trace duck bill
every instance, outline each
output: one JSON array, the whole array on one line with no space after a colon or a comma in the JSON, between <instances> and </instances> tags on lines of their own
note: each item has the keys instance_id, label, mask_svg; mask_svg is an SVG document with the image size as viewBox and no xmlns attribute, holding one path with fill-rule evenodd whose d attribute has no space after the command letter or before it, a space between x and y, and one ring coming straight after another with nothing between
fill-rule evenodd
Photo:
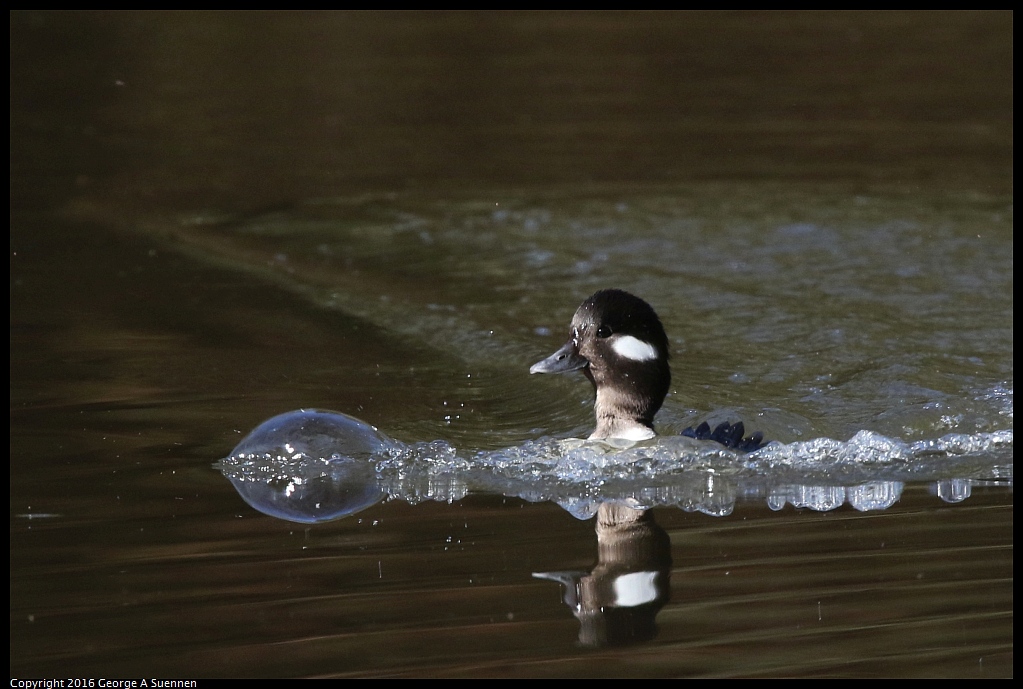
<instances>
[{"instance_id":1,"label":"duck bill","mask_svg":"<svg viewBox=\"0 0 1023 689\"><path fill-rule=\"evenodd\" d=\"M534 364L530 369L530 374L564 373L583 369L588 365L588 361L578 353L575 341L570 339L564 346L547 358Z\"/></svg>"}]
</instances>

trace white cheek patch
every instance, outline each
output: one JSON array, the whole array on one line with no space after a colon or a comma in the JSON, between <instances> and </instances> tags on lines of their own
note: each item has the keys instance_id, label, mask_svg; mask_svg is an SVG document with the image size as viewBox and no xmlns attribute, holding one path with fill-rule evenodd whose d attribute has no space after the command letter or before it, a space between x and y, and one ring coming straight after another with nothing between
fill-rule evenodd
<instances>
[{"instance_id":1,"label":"white cheek patch","mask_svg":"<svg viewBox=\"0 0 1023 689\"><path fill-rule=\"evenodd\" d=\"M619 355L625 358L635 361L648 361L655 360L658 356L657 350L650 344L630 335L625 335L615 339L611 346L614 351Z\"/></svg>"},{"instance_id":2,"label":"white cheek patch","mask_svg":"<svg viewBox=\"0 0 1023 689\"><path fill-rule=\"evenodd\" d=\"M615 604L621 607L635 607L657 600L657 571L640 571L617 577L614 582Z\"/></svg>"}]
</instances>

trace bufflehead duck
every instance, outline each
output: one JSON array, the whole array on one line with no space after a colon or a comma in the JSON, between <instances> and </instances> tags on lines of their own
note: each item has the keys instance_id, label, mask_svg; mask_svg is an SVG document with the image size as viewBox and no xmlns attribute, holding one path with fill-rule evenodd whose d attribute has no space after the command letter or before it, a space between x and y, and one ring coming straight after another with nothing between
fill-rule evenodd
<instances>
[{"instance_id":1,"label":"bufflehead duck","mask_svg":"<svg viewBox=\"0 0 1023 689\"><path fill-rule=\"evenodd\" d=\"M580 305L572 320L570 338L557 352L530 367L530 373L560 373L581 370L594 386L596 393L595 408L596 426L590 440L620 439L638 442L654 437L653 418L661 406L670 386L668 338L654 309L642 299L619 289L605 289L595 293ZM700 439L709 439L746 452L760 448L763 444L761 433L745 438L743 423L723 423L712 430L706 422L681 434Z\"/></svg>"}]
</instances>

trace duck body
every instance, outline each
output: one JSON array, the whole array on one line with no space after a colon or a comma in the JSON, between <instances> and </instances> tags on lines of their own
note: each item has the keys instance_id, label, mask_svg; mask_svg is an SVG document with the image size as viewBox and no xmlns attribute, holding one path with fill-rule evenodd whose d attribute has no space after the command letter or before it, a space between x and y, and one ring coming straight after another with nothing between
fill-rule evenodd
<instances>
[{"instance_id":1,"label":"duck body","mask_svg":"<svg viewBox=\"0 0 1023 689\"><path fill-rule=\"evenodd\" d=\"M596 427L590 436L591 440L620 440L639 441L655 437L653 418L663 403L671 383L668 338L654 309L642 299L620 289L604 289L593 294L579 306L571 322L569 338L562 347L530 368L530 373L563 373L580 370L594 386L596 395L595 404ZM714 440L738 449L761 445L762 436L745 439L743 424L723 424L712 431L706 423L682 433L691 437Z\"/></svg>"}]
</instances>

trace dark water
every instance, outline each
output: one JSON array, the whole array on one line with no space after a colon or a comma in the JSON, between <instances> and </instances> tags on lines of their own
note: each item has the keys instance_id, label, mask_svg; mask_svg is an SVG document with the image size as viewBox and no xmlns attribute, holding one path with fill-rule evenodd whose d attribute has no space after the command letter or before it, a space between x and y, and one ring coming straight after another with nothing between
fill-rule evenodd
<instances>
[{"instance_id":1,"label":"dark water","mask_svg":"<svg viewBox=\"0 0 1023 689\"><path fill-rule=\"evenodd\" d=\"M13 677L374 676L1012 676L1012 393L1012 15L1007 13L17 13L11 15L11 666ZM674 385L656 423L666 437L699 420L741 419L780 443L754 459L688 454L661 440L639 457L551 454L536 438L585 436L592 424L591 390L581 379L528 377L528 365L559 346L575 305L594 290L615 285L653 302L672 340ZM245 502L214 464L265 418L312 406L352 414L413 449L380 469L384 500L339 521L304 525L265 516ZM585 521L607 499L653 509L608 511Z\"/></svg>"}]
</instances>

